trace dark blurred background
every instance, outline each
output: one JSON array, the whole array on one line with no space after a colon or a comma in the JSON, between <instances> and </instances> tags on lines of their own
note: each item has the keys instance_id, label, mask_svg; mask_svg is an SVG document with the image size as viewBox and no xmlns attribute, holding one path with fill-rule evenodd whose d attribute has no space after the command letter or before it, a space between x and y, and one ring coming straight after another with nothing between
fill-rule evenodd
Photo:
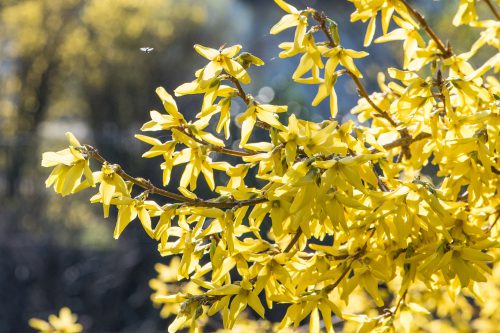
<instances>
[{"instance_id":1,"label":"dark blurred background","mask_svg":"<svg viewBox=\"0 0 500 333\"><path fill-rule=\"evenodd\" d=\"M154 91L160 84L170 92L177 86L194 78L194 71L206 63L191 47L196 43L216 48L223 44L242 44L244 49L262 58L267 66L250 70L254 81L245 89L264 102L289 105L289 110L302 118L320 120L328 117L327 101L314 110L309 106L317 88L294 84L290 78L299 59L278 59L278 42L293 40L293 30L273 37L268 30L284 14L271 0L147 0L0 0L0 332L32 332L26 323L30 317L44 318L67 305L78 315L87 332L164 332L167 325L150 302L148 280L155 276L154 263L166 261L156 252L156 243L146 237L138 223L132 223L117 242L111 237L115 219L103 219L100 206L90 206L88 198L93 194L92 190L63 198L43 186L50 169L40 168L41 152L59 150L67 146L63 133L71 131L83 142L95 145L109 161L121 164L130 174L142 176L160 184L160 159L144 160L139 157L147 147L132 137L149 117L149 110L161 108ZM339 23L343 47L361 50L366 24L348 22L353 6L346 1L303 1L289 1L300 8L311 6L324 11ZM415 1L446 41L460 36L467 46L477 34L464 28L449 29L458 1L421 1ZM376 74L389 66L398 66L401 62L401 52L398 43L391 45L375 45L367 49L372 56L356 62L365 76L364 82L369 91L374 91ZM358 100L352 83L342 76L337 86L342 120L351 119L347 112ZM182 112L192 117L200 107L199 98L184 97L177 100ZM233 113L243 112L243 105L236 103ZM139 51L142 47L154 48L150 53ZM179 186L173 175L172 188Z\"/></svg>"}]
</instances>

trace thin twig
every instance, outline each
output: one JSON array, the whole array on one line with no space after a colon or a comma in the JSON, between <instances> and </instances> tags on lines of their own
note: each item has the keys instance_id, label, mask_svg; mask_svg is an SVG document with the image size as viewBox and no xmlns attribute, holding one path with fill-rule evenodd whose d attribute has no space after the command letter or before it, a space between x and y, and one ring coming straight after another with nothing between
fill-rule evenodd
<instances>
[{"instance_id":1,"label":"thin twig","mask_svg":"<svg viewBox=\"0 0 500 333\"><path fill-rule=\"evenodd\" d=\"M368 94L366 90L357 76L353 73L347 69L346 69L335 72L339 76L344 74L348 74L353 80L357 87L358 92L360 96L366 99L368 103L372 106L379 115L390 122L392 126L397 127L397 123L392 119L388 113L375 104ZM319 24L321 29L327 38L329 42L329 46L333 48L339 46L335 43L330 31L325 23L327 18L324 13L320 13L312 9L309 9L314 11L312 16Z\"/></svg>"},{"instance_id":2,"label":"thin twig","mask_svg":"<svg viewBox=\"0 0 500 333\"><path fill-rule=\"evenodd\" d=\"M286 253L290 252L293 247L298 241L299 240L301 235L302 235L302 229L299 227L296 232L294 236L288 245L283 252Z\"/></svg>"},{"instance_id":3,"label":"thin twig","mask_svg":"<svg viewBox=\"0 0 500 333\"><path fill-rule=\"evenodd\" d=\"M226 79L232 82L238 91L238 95L243 101L246 105L250 105L251 101L251 100L245 92L238 79L231 75L227 74L226 74L221 77L224 79ZM257 119L255 123L255 127L256 126L263 129L269 130L271 127L270 125Z\"/></svg>"},{"instance_id":4,"label":"thin twig","mask_svg":"<svg viewBox=\"0 0 500 333\"><path fill-rule=\"evenodd\" d=\"M357 87L358 92L360 96L364 98L382 118L386 119L393 127L397 127L398 125L391 117L387 112L383 110L377 105L374 102L370 97L367 92L363 85L357 76L353 73L346 69L335 72L339 76L346 74L350 76Z\"/></svg>"},{"instance_id":5,"label":"thin twig","mask_svg":"<svg viewBox=\"0 0 500 333\"><path fill-rule=\"evenodd\" d=\"M494 227L500 219L500 215L498 216L497 216L496 220L486 229L488 233L489 232L494 228ZM498 211L497 213L499 213Z\"/></svg>"},{"instance_id":6,"label":"thin twig","mask_svg":"<svg viewBox=\"0 0 500 333\"><path fill-rule=\"evenodd\" d=\"M400 0L409 12L418 22L421 28L425 29L424 30L431 39L433 39L442 53L443 58L447 58L452 57L453 53L448 46L447 48L443 42L431 28L427 22L422 14L415 9L405 0Z\"/></svg>"},{"instance_id":7,"label":"thin twig","mask_svg":"<svg viewBox=\"0 0 500 333\"><path fill-rule=\"evenodd\" d=\"M247 156L251 156L255 154L256 153L244 151L231 149L224 147L218 146L210 143L204 140L198 138L190 131L188 127L182 126L173 127L180 131L188 136L197 142L208 147L211 151L222 153L227 155L243 157Z\"/></svg>"},{"instance_id":8,"label":"thin twig","mask_svg":"<svg viewBox=\"0 0 500 333\"><path fill-rule=\"evenodd\" d=\"M337 279L334 283L327 286L323 288L323 291L327 293L328 293L334 290L340 283L351 270L352 265L354 261L355 260L351 260L340 276Z\"/></svg>"},{"instance_id":9,"label":"thin twig","mask_svg":"<svg viewBox=\"0 0 500 333\"><path fill-rule=\"evenodd\" d=\"M381 146L385 149L392 149L398 147L404 146L408 146L413 143L424 139L431 138L432 136L431 134L424 132L423 132L419 134L414 138L410 136L397 139L389 143L383 145ZM378 151L375 147L370 150L371 153L375 153Z\"/></svg>"},{"instance_id":10,"label":"thin twig","mask_svg":"<svg viewBox=\"0 0 500 333\"><path fill-rule=\"evenodd\" d=\"M500 15L497 11L493 4L490 0L483 0L487 5L490 9L493 15L495 16L496 20L500 20Z\"/></svg>"},{"instance_id":11,"label":"thin twig","mask_svg":"<svg viewBox=\"0 0 500 333\"><path fill-rule=\"evenodd\" d=\"M334 48L338 46L335 42L332 35L330 34L329 29L326 24L326 20L327 18L324 12L319 13L319 12L311 8L307 9L313 12L312 16L319 24L322 31L324 31L327 38L331 47Z\"/></svg>"},{"instance_id":12,"label":"thin twig","mask_svg":"<svg viewBox=\"0 0 500 333\"><path fill-rule=\"evenodd\" d=\"M392 314L394 317L397 313L397 312L404 301L406 297L408 290L407 288L405 291L398 301L395 308L392 312Z\"/></svg>"},{"instance_id":13,"label":"thin twig","mask_svg":"<svg viewBox=\"0 0 500 333\"><path fill-rule=\"evenodd\" d=\"M372 107L376 111L379 116L385 119L395 128L400 125L392 118L388 112L383 110L377 105L374 102L370 97L365 88L357 76L353 73L347 69L346 69L335 72L339 76L345 74L349 75L357 87L358 94L366 100ZM316 10L313 13L313 18L320 24L320 28L327 37L332 48L337 46L332 36L330 31L326 25L326 17L323 13L319 14ZM402 145L400 159L404 156L409 160L412 156L407 144ZM398 130L400 134L402 139L411 137L407 129L403 127L403 129Z\"/></svg>"},{"instance_id":14,"label":"thin twig","mask_svg":"<svg viewBox=\"0 0 500 333\"><path fill-rule=\"evenodd\" d=\"M373 228L370 233L364 245L356 254L351 257L352 260L349 263L346 268L333 284L331 284L323 288L322 291L328 293L334 290L351 270L352 264L364 254L368 245L369 241L374 234L376 230L377 229Z\"/></svg>"},{"instance_id":15,"label":"thin twig","mask_svg":"<svg viewBox=\"0 0 500 333\"><path fill-rule=\"evenodd\" d=\"M374 170L374 172L377 177L377 182L379 187L381 191L385 192L389 192L390 190L388 186L387 185Z\"/></svg>"},{"instance_id":16,"label":"thin twig","mask_svg":"<svg viewBox=\"0 0 500 333\"><path fill-rule=\"evenodd\" d=\"M231 75L228 74L223 77L231 81L235 86L238 91L238 96L240 96L245 103L246 104L248 105L250 102L250 100L246 93L244 91L238 79Z\"/></svg>"},{"instance_id":17,"label":"thin twig","mask_svg":"<svg viewBox=\"0 0 500 333\"><path fill-rule=\"evenodd\" d=\"M238 150L229 149L224 147L217 146L212 144L207 144L207 145L211 151L213 151L228 155L242 157L255 155L255 153Z\"/></svg>"},{"instance_id":18,"label":"thin twig","mask_svg":"<svg viewBox=\"0 0 500 333\"><path fill-rule=\"evenodd\" d=\"M235 207L250 206L265 202L269 199L262 197L258 197L253 199L228 201L224 202L217 202L206 200L189 198L157 187L148 180L134 177L125 172L119 165L114 164L115 168L115 172L125 180L129 181L138 186L146 190L151 194L156 194L182 203L188 206L205 207L210 207L223 209L227 209ZM87 155L102 164L111 164L103 157L99 153L93 146L85 145Z\"/></svg>"}]
</instances>

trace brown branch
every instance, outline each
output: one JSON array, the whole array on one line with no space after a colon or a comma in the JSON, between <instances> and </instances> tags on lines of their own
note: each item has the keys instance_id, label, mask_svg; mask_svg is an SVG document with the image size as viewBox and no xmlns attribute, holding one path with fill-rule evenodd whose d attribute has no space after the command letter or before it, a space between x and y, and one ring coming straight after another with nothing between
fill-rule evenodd
<instances>
[{"instance_id":1,"label":"brown branch","mask_svg":"<svg viewBox=\"0 0 500 333\"><path fill-rule=\"evenodd\" d=\"M490 9L493 15L495 16L496 20L500 20L500 14L499 14L491 1L492 0L483 0L487 5Z\"/></svg>"},{"instance_id":2,"label":"brown branch","mask_svg":"<svg viewBox=\"0 0 500 333\"><path fill-rule=\"evenodd\" d=\"M386 119L393 127L397 127L398 125L391 117L387 112L383 110L377 105L373 101L368 94L362 83L356 75L347 69L344 69L336 72L336 74L339 76L346 74L348 74L351 78L357 87L358 92L360 96L364 98L382 118Z\"/></svg>"},{"instance_id":3,"label":"brown branch","mask_svg":"<svg viewBox=\"0 0 500 333\"><path fill-rule=\"evenodd\" d=\"M323 291L327 293L328 293L334 290L347 275L351 270L352 265L354 262L354 260L351 260L349 264L348 264L346 268L333 284L327 286L323 288Z\"/></svg>"},{"instance_id":4,"label":"brown branch","mask_svg":"<svg viewBox=\"0 0 500 333\"><path fill-rule=\"evenodd\" d=\"M427 34L432 40L434 40L438 47L442 53L443 58L447 58L452 57L453 53L450 48L445 46L443 42L431 28L427 22L422 14L415 9L405 0L400 0L409 12L414 19L416 19L420 26Z\"/></svg>"},{"instance_id":5,"label":"brown branch","mask_svg":"<svg viewBox=\"0 0 500 333\"><path fill-rule=\"evenodd\" d=\"M301 235L302 235L302 229L299 227L296 232L294 236L288 245L283 252L286 253L290 252L293 247L298 241L299 240Z\"/></svg>"},{"instance_id":6,"label":"brown branch","mask_svg":"<svg viewBox=\"0 0 500 333\"><path fill-rule=\"evenodd\" d=\"M408 289L406 289L403 294L398 301L395 308L392 312L392 314L394 317L397 313L397 312L404 301L408 292Z\"/></svg>"},{"instance_id":7,"label":"brown branch","mask_svg":"<svg viewBox=\"0 0 500 333\"><path fill-rule=\"evenodd\" d=\"M329 42L329 45L333 48L337 47L338 46L335 42L332 35L330 33L326 23L327 16L322 12L320 13L314 9L310 8L307 9L312 12L312 16L319 24L320 29L324 32Z\"/></svg>"},{"instance_id":8,"label":"brown branch","mask_svg":"<svg viewBox=\"0 0 500 333\"><path fill-rule=\"evenodd\" d=\"M376 170L373 170L377 178L377 182L379 187L381 191L385 192L389 192L390 190L386 183L385 183L375 171Z\"/></svg>"},{"instance_id":9,"label":"brown branch","mask_svg":"<svg viewBox=\"0 0 500 333\"><path fill-rule=\"evenodd\" d=\"M228 155L241 157L250 156L254 155L254 153L245 151L231 149L224 147L218 146L210 143L204 140L197 138L189 129L189 127L183 126L178 126L174 128L180 131L194 140L199 143L208 147L210 150Z\"/></svg>"},{"instance_id":10,"label":"brown branch","mask_svg":"<svg viewBox=\"0 0 500 333\"><path fill-rule=\"evenodd\" d=\"M325 257L331 260L335 260L339 261L341 260L345 260L351 257L352 256L348 254L334 255L326 253L325 252ZM302 258L311 259L313 256L314 258L315 253L309 252L298 252L297 255L298 256Z\"/></svg>"},{"instance_id":11,"label":"brown branch","mask_svg":"<svg viewBox=\"0 0 500 333\"><path fill-rule=\"evenodd\" d=\"M238 79L231 75L227 74L220 76L224 79L226 79L232 82L238 91L238 96L243 100L246 105L250 105L251 101L251 100L245 92L242 87L241 84ZM260 128L268 130L272 127L271 126L257 119L255 125Z\"/></svg>"},{"instance_id":12,"label":"brown branch","mask_svg":"<svg viewBox=\"0 0 500 333\"><path fill-rule=\"evenodd\" d=\"M404 146L408 146L413 143L424 139L431 138L432 136L431 134L424 132L422 132L414 138L410 136L397 139L389 143L382 145L385 149L392 149L398 147ZM375 153L378 151L375 147L370 150L371 153Z\"/></svg>"},{"instance_id":13,"label":"brown branch","mask_svg":"<svg viewBox=\"0 0 500 333\"><path fill-rule=\"evenodd\" d=\"M151 194L156 194L182 203L188 206L205 207L210 207L222 209L227 209L235 207L248 206L259 204L267 201L268 199L264 197L259 197L251 199L235 201L217 202L199 199L193 199L156 187L148 180L131 176L127 173L118 165L114 164L115 168L115 172L125 180L129 181L138 186L146 190ZM85 153L90 157L102 164L106 163L112 165L93 147L88 145L84 145L86 150Z\"/></svg>"},{"instance_id":14,"label":"brown branch","mask_svg":"<svg viewBox=\"0 0 500 333\"><path fill-rule=\"evenodd\" d=\"M397 127L397 123L393 120L387 112L383 110L377 105L373 101L369 96L366 90L359 79L355 74L348 70L344 69L336 72L338 76L345 74L348 74L352 79L356 85L359 95L367 100L367 101L375 110L379 115L390 122L392 126ZM324 13L320 13L313 9L309 9L314 12L312 16L319 24L321 29L327 38L329 42L330 47L334 48L338 46L334 41L334 40L326 24L326 20L327 18Z\"/></svg>"},{"instance_id":15,"label":"brown branch","mask_svg":"<svg viewBox=\"0 0 500 333\"><path fill-rule=\"evenodd\" d=\"M486 229L487 232L490 232L495 226L500 219L500 215L498 216L497 216L496 220L488 227ZM499 213L498 210L497 213Z\"/></svg>"},{"instance_id":16,"label":"brown branch","mask_svg":"<svg viewBox=\"0 0 500 333\"><path fill-rule=\"evenodd\" d=\"M400 125L391 116L388 112L383 110L377 105L374 102L370 97L363 85L357 76L346 68L335 73L339 76L345 74L349 75L357 87L358 94L362 97L369 103L379 116L385 119L394 127L398 127ZM405 0L401 0L412 14L419 22L421 25L433 39L435 39L438 46L442 46L443 54L445 58L451 56L452 54L450 50L444 47L442 42L432 30L427 23L422 15L410 6ZM326 20L327 18L324 13L319 13L313 9L309 9L313 13L312 17L319 23L319 26L326 36L329 42L329 45L333 48L337 46L326 24ZM407 129L403 127L403 129L398 130L401 136L402 142L401 146L402 148L401 153L398 159L402 159L402 157L411 158L411 154L406 140L411 139L411 137Z\"/></svg>"},{"instance_id":17,"label":"brown branch","mask_svg":"<svg viewBox=\"0 0 500 333\"><path fill-rule=\"evenodd\" d=\"M238 79L231 75L228 74L223 76L225 77L223 78L227 79L233 83L238 91L238 96L240 96L245 103L246 104L248 105L250 103L250 99L244 91Z\"/></svg>"},{"instance_id":18,"label":"brown branch","mask_svg":"<svg viewBox=\"0 0 500 333\"><path fill-rule=\"evenodd\" d=\"M351 271L352 264L364 254L368 245L368 243L371 238L374 234L376 230L377 229L373 228L370 233L364 245L356 254L352 256L352 259L346 268L339 277L334 283L323 288L322 291L328 293L335 289L349 272Z\"/></svg>"},{"instance_id":19,"label":"brown branch","mask_svg":"<svg viewBox=\"0 0 500 333\"><path fill-rule=\"evenodd\" d=\"M218 146L211 144L208 143L207 145L211 151L213 151L228 155L242 157L256 155L254 154L255 153L238 150L229 149L227 148Z\"/></svg>"}]
</instances>

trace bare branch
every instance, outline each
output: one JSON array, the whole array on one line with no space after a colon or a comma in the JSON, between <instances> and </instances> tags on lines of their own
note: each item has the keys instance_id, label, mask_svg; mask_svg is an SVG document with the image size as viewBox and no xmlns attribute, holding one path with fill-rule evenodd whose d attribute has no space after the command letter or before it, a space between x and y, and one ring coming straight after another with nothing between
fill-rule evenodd
<instances>
[{"instance_id":1,"label":"bare branch","mask_svg":"<svg viewBox=\"0 0 500 333\"><path fill-rule=\"evenodd\" d=\"M198 138L190 131L188 127L182 126L177 126L176 129L182 132L197 142L208 147L211 151L215 151L223 154L242 157L255 155L255 153L247 151L236 150L223 147L215 145Z\"/></svg>"},{"instance_id":2,"label":"bare branch","mask_svg":"<svg viewBox=\"0 0 500 333\"><path fill-rule=\"evenodd\" d=\"M301 235L302 235L302 229L299 227L296 232L294 236L288 245L283 252L286 253L290 252L291 250L298 241L299 240Z\"/></svg>"},{"instance_id":3,"label":"bare branch","mask_svg":"<svg viewBox=\"0 0 500 333\"><path fill-rule=\"evenodd\" d=\"M353 73L347 69L344 69L336 72L337 76L338 75L348 74L351 78L357 87L358 92L360 96L364 98L382 118L386 119L393 127L397 127L399 125L391 117L387 112L383 110L377 105L373 101L368 94L366 90L357 76Z\"/></svg>"},{"instance_id":4,"label":"bare branch","mask_svg":"<svg viewBox=\"0 0 500 333\"><path fill-rule=\"evenodd\" d=\"M246 104L248 105L250 102L250 100L245 92L242 87L241 84L238 79L231 75L228 74L223 77L231 81L235 86L238 91L238 96L240 96L245 103Z\"/></svg>"},{"instance_id":5,"label":"bare branch","mask_svg":"<svg viewBox=\"0 0 500 333\"><path fill-rule=\"evenodd\" d=\"M188 206L205 207L210 207L222 209L229 209L234 207L249 206L255 205L261 203L266 202L268 199L264 197L258 197L253 199L243 200L234 200L222 202L218 202L207 200L189 198L176 193L171 192L155 186L148 180L141 178L134 177L125 172L119 165L115 165L117 174L119 175L125 180L129 181L138 186L146 190L151 194L156 194L182 203ZM106 163L110 164L94 147L87 145L85 145L87 155L102 164Z\"/></svg>"},{"instance_id":6,"label":"bare branch","mask_svg":"<svg viewBox=\"0 0 500 333\"><path fill-rule=\"evenodd\" d=\"M412 16L414 18L415 18L421 27L427 34L432 40L434 40L438 47L442 53L443 58L447 58L452 57L453 53L450 48L445 46L443 42L431 28L425 19L424 16L415 9L405 0L400 0Z\"/></svg>"},{"instance_id":7,"label":"bare branch","mask_svg":"<svg viewBox=\"0 0 500 333\"><path fill-rule=\"evenodd\" d=\"M392 149L398 147L404 146L408 146L413 143L424 139L431 138L432 136L431 134L424 132L423 132L419 134L414 138L410 136L397 139L389 143L382 145L385 149ZM376 148L372 148L369 152L374 153L378 151Z\"/></svg>"},{"instance_id":8,"label":"bare branch","mask_svg":"<svg viewBox=\"0 0 500 333\"><path fill-rule=\"evenodd\" d=\"M241 84L238 79L231 75L227 74L222 76L223 78L228 80L232 82L238 91L238 96L243 100L245 104L250 105L251 101L251 100L245 92L242 87ZM259 120L257 120L255 124L257 127L268 130L272 127L271 126Z\"/></svg>"},{"instance_id":9,"label":"bare branch","mask_svg":"<svg viewBox=\"0 0 500 333\"><path fill-rule=\"evenodd\" d=\"M493 15L495 16L496 20L499 20L500 22L500 15L496 9L491 1L492 0L483 0L487 5L490 9Z\"/></svg>"}]
</instances>

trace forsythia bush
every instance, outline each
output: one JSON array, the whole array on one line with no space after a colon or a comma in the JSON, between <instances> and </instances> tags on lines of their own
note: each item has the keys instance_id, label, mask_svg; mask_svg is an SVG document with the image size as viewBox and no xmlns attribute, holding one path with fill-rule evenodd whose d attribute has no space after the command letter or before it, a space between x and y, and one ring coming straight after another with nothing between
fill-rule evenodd
<instances>
[{"instance_id":1,"label":"forsythia bush","mask_svg":"<svg viewBox=\"0 0 500 333\"><path fill-rule=\"evenodd\" d=\"M145 132L161 131L171 138L167 141L140 134L135 137L151 146L143 158L162 157L163 186L175 182L180 192L173 193L142 178L131 176L120 166L107 161L94 147L83 145L68 132L69 147L61 151L44 153L42 166L54 168L45 184L64 196L90 187L98 189L90 202L102 204L105 218L113 207L118 210L114 238L118 238L127 225L138 218L147 234L159 242L158 249L162 256L173 256L169 266L157 264L158 278L150 281L153 302L161 306L161 316L176 316L167 331L174 332L186 327L192 332L200 332L213 315L221 314L223 328L238 331L294 331L293 327L308 326L310 332L334 332L334 325L346 332L463 332L467 331L496 332L500 318L497 308L500 303L499 227L500 205L500 83L487 73L500 71L500 18L494 1L484 0L497 20L478 20L475 0L461 0L453 25L465 24L482 30L469 52L457 54L438 37L421 14L406 0L350 0L356 8L350 20L368 22L364 45L403 40L403 68L392 68L377 77L381 92L368 93L361 82L362 73L353 60L369 55L365 52L343 48L336 23L324 14L311 8L300 10L281 0L274 0L286 13L271 30L272 35L294 27L294 40L280 44L282 58L300 55L300 62L292 77L298 83L318 85L313 107L328 98L331 118L319 123L299 119L283 105L259 104L242 86L251 82L248 68L263 65L263 61L237 45L215 49L195 44L195 50L208 61L205 67L196 71L194 80L177 87L174 95L203 94L203 103L195 121L187 121L170 93L161 87L156 90L166 112L150 111L151 119L140 129ZM337 121L336 79L348 75L361 97L352 111L363 125ZM264 319L276 303L288 305L280 324L252 321L244 310L250 308ZM241 125L239 150L227 147L232 118ZM468 61L482 48L494 49L494 56L475 69ZM199 198L195 193L200 173L214 194L212 199ZM252 134L256 126L269 132L269 141L255 143ZM236 116L230 112L234 99L241 99L247 106L246 111ZM214 173L227 174L227 184L215 184ZM430 177L421 173L430 162L438 172ZM173 168L184 168L180 180L170 178ZM247 186L254 173L263 187ZM374 40L374 32L380 21L383 34ZM227 155L240 162L231 164L223 157ZM212 128L224 138L213 135Z\"/></svg>"}]
</instances>

